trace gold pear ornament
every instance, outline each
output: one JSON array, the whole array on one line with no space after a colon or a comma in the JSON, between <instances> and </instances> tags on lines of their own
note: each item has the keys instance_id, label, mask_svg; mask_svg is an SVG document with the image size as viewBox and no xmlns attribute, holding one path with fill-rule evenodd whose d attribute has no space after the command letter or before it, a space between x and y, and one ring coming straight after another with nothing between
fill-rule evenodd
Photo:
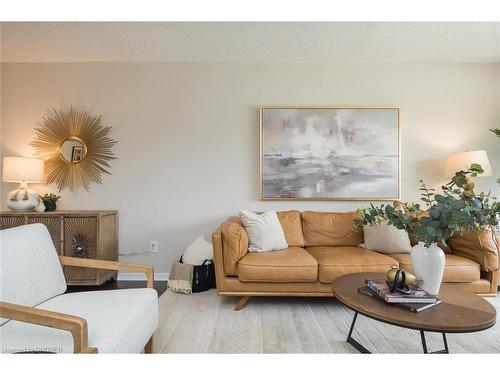
<instances>
[{"instance_id":1,"label":"gold pear ornament","mask_svg":"<svg viewBox=\"0 0 500 375\"><path fill-rule=\"evenodd\" d=\"M422 280L422 279L405 270L405 269L401 267L402 270L404 270L406 278L406 284L410 286L414 285L418 285ZM389 270L386 275L387 282L388 281L391 285L393 282L397 272L397 271L401 268L393 264Z\"/></svg>"}]
</instances>

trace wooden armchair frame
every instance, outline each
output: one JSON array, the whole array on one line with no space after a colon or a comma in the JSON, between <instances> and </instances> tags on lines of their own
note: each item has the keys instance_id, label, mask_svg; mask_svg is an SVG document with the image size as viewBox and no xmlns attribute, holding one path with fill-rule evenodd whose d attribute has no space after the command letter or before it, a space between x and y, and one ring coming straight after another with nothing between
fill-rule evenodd
<instances>
[{"instance_id":1,"label":"wooden armchair frame","mask_svg":"<svg viewBox=\"0 0 500 375\"><path fill-rule=\"evenodd\" d=\"M99 349L88 346L88 330L87 321L81 317L10 303L0 301L0 317L3 318L69 331L73 336L74 348L74 353L97 353ZM59 256L61 265L89 268L112 270L134 272L144 272L147 277L147 288L153 288L154 276L154 268L151 266L136 264L111 261ZM152 336L144 348L145 353L152 353Z\"/></svg>"}]
</instances>

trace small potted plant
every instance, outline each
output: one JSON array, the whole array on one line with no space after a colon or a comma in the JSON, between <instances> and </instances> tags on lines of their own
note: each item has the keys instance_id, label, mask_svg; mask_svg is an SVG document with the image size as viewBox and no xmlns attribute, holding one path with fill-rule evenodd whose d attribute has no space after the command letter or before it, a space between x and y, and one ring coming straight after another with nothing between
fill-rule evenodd
<instances>
[{"instance_id":1,"label":"small potted plant","mask_svg":"<svg viewBox=\"0 0 500 375\"><path fill-rule=\"evenodd\" d=\"M47 212L56 210L56 203L61 197L61 196L51 193L47 193L45 194L40 196L41 201L42 201L45 206L45 211Z\"/></svg>"},{"instance_id":2,"label":"small potted plant","mask_svg":"<svg viewBox=\"0 0 500 375\"><path fill-rule=\"evenodd\" d=\"M415 274L424 280L421 287L433 295L438 293L442 279L445 263L444 254L438 245L443 243L456 233L478 232L482 230L490 230L498 224L497 216L500 212L500 203L489 194L484 193L476 194L474 190L474 183L471 177L475 177L483 172L482 166L473 163L468 170L457 172L450 182L442 187L442 194L435 193L434 189L427 188L421 180L421 200L428 206L424 210L418 204L406 203L399 203L391 205L372 206L358 209L361 219L356 222L356 226L388 224L404 230L418 240L419 244L413 247L411 254L412 267Z\"/></svg>"}]
</instances>

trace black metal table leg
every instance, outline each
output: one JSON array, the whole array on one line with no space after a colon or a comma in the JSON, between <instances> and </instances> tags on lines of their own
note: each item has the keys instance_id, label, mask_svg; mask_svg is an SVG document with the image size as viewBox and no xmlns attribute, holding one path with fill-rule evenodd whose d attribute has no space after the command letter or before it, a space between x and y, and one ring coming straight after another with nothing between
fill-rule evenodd
<instances>
[{"instance_id":1,"label":"black metal table leg","mask_svg":"<svg viewBox=\"0 0 500 375\"><path fill-rule=\"evenodd\" d=\"M357 319L358 313L359 312L355 312L351 326L349 331L348 336L346 341L350 344L361 353L366 354L371 354L371 352L362 345L356 340L352 337L352 333Z\"/></svg>"},{"instance_id":2,"label":"black metal table leg","mask_svg":"<svg viewBox=\"0 0 500 375\"><path fill-rule=\"evenodd\" d=\"M355 312L349 332L346 341L350 344L361 353L366 354L371 354L371 352L361 344L357 340L352 337L352 335L358 315L358 312ZM444 349L432 352L428 351L424 330L420 330L420 334L422 343L423 351L424 354L449 354L449 350L446 335L444 332L442 334Z\"/></svg>"},{"instance_id":3,"label":"black metal table leg","mask_svg":"<svg viewBox=\"0 0 500 375\"><path fill-rule=\"evenodd\" d=\"M428 354L428 352L426 342L425 335L424 331L420 330L420 333L422 345L424 354Z\"/></svg>"},{"instance_id":4,"label":"black metal table leg","mask_svg":"<svg viewBox=\"0 0 500 375\"><path fill-rule=\"evenodd\" d=\"M425 337L425 332L421 330L420 331L420 332L422 344L424 354L449 354L448 344L447 341L446 335L443 331L442 336L444 345L444 349L432 352L428 352L428 350Z\"/></svg>"},{"instance_id":5,"label":"black metal table leg","mask_svg":"<svg viewBox=\"0 0 500 375\"><path fill-rule=\"evenodd\" d=\"M444 332L442 334L444 346L444 351L441 352L443 353L449 354L449 352L448 345L446 335Z\"/></svg>"}]
</instances>

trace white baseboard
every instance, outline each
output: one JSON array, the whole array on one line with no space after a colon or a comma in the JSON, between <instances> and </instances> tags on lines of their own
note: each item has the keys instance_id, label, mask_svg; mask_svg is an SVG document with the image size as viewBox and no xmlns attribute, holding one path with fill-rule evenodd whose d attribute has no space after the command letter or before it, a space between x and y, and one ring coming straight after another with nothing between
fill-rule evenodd
<instances>
[{"instance_id":1,"label":"white baseboard","mask_svg":"<svg viewBox=\"0 0 500 375\"><path fill-rule=\"evenodd\" d=\"M117 279L119 281L145 281L147 280L145 274L141 273L125 272L118 272ZM157 281L168 281L169 275L169 273L161 273L155 272L154 276L154 280Z\"/></svg>"}]
</instances>

